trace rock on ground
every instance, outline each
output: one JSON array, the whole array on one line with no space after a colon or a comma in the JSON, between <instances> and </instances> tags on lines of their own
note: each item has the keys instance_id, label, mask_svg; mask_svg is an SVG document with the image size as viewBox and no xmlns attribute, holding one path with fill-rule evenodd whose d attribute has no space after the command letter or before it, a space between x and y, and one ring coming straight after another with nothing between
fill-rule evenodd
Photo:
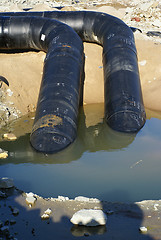
<instances>
[{"instance_id":1,"label":"rock on ground","mask_svg":"<svg viewBox=\"0 0 161 240\"><path fill-rule=\"evenodd\" d=\"M106 223L107 217L105 213L101 210L85 209L83 209L75 213L72 217L70 221L74 224L78 225L93 226L105 225Z\"/></svg>"}]
</instances>

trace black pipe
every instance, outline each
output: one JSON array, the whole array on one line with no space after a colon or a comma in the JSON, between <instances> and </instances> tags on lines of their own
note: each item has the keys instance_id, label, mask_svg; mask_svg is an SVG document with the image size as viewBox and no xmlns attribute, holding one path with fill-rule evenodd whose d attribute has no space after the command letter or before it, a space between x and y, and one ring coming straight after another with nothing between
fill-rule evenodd
<instances>
[{"instance_id":1,"label":"black pipe","mask_svg":"<svg viewBox=\"0 0 161 240\"><path fill-rule=\"evenodd\" d=\"M83 68L83 46L82 41L72 28L58 21L50 19L38 17L0 17L0 49L37 49L47 52L44 64L43 75L36 112L35 120L30 139L32 145L36 150L44 152L56 152L68 146L76 138L77 130L77 120L79 103L81 75Z\"/></svg>"},{"instance_id":2,"label":"black pipe","mask_svg":"<svg viewBox=\"0 0 161 240\"><path fill-rule=\"evenodd\" d=\"M94 42L103 45L103 55L104 77L105 112L105 118L110 127L117 131L126 132L136 132L142 128L145 122L146 117L143 102L137 60L137 55L134 38L132 31L124 22L117 18L104 13L86 11L70 12L54 11L52 12L32 12L0 13L0 15L29 16L40 16L59 20L71 26L79 35L84 41Z\"/></svg>"}]
</instances>

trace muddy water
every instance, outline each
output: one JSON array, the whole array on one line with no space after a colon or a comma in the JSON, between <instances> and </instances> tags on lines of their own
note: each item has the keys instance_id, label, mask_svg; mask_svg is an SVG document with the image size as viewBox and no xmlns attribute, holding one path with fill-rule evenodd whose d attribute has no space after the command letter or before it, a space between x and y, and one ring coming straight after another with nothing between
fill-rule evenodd
<instances>
[{"instance_id":1,"label":"muddy water","mask_svg":"<svg viewBox=\"0 0 161 240\"><path fill-rule=\"evenodd\" d=\"M45 197L56 197L59 195L67 196L73 198L79 195L90 197L95 197L103 200L114 201L133 202L148 199L161 199L160 185L161 175L161 114L154 112L147 111L148 118L144 127L137 135L126 135L112 131L104 122L103 117L103 104L95 104L93 105L86 105L80 112L78 128L78 136L75 142L65 150L59 153L51 155L47 155L38 153L33 150L29 143L29 134L33 121L32 116L26 116L8 127L19 137L16 141L0 141L0 147L9 151L9 157L0 161L0 177L12 177L17 187L27 192L31 191ZM1 129L1 136L6 130Z\"/></svg>"}]
</instances>

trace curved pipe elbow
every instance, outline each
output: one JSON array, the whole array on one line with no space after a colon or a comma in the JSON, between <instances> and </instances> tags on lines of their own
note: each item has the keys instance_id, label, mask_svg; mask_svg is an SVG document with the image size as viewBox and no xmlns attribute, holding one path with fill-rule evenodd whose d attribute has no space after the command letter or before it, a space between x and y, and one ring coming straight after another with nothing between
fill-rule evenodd
<instances>
[{"instance_id":1,"label":"curved pipe elbow","mask_svg":"<svg viewBox=\"0 0 161 240\"><path fill-rule=\"evenodd\" d=\"M124 22L117 18L104 13L92 12L88 11L68 12L54 11L56 12L31 12L9 13L1 13L0 15L8 16L33 16L31 17L39 16L50 19L55 19L69 25L71 27L79 34L83 41L95 42L103 46L104 85L105 99L105 118L110 127L117 131L128 132L137 132L143 127L146 118L145 113L142 96L140 82L137 59L137 55L133 33L132 31Z\"/></svg>"}]
</instances>

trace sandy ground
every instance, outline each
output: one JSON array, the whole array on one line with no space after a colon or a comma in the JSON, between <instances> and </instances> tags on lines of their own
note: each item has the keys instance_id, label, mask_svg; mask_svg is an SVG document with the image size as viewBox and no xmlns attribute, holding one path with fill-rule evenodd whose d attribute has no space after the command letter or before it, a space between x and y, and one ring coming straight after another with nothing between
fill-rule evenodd
<instances>
[{"instance_id":1,"label":"sandy ground","mask_svg":"<svg viewBox=\"0 0 161 240\"><path fill-rule=\"evenodd\" d=\"M130 204L101 202L97 203L77 202L73 200L63 201L44 199L38 196L35 205L31 208L26 204L25 193L13 188L12 190L6 193L8 197L4 198L0 198L0 219L9 229L10 239L18 239L22 240L35 239L75 239L79 236L84 236L79 239L83 239L87 236L91 239L115 239L119 240L124 239L147 239L152 240L161 239L161 205L160 201L146 201ZM3 84L1 89L5 95L5 101L12 103L23 115L29 112L35 112L42 75L45 53L41 52L16 53L15 54L0 53L0 75L4 76L9 82L9 88ZM161 97L160 93L161 77L161 63L160 59L161 51L161 42L159 37L147 37L144 31L142 34L137 31L134 35L138 54L138 62L140 73L141 83L145 107L154 110L161 111ZM102 57L102 47L95 44L84 43L85 54L86 58L85 71L84 104L104 102L103 93L103 80ZM90 228L74 226L70 223L70 219L74 212L83 208L101 209L106 213L108 218L106 226L95 228ZM126 6L118 4L109 4L116 7L108 8L104 6L93 10L103 11L126 20ZM51 208L52 214L48 220L41 220L41 215L47 208ZM50 6L36 6L36 10L49 10ZM139 231L140 226L145 226L147 229L147 233L143 234ZM14 6L9 8L10 12L14 10L19 11L23 9ZM0 235L1 240L7 238L6 232ZM19 211L15 217L12 211L16 207ZM66 10L71 10L71 7L66 7ZM143 26L136 22L134 25ZM153 112L151 112L150 118L153 116ZM161 30L158 26L157 31Z\"/></svg>"}]
</instances>

